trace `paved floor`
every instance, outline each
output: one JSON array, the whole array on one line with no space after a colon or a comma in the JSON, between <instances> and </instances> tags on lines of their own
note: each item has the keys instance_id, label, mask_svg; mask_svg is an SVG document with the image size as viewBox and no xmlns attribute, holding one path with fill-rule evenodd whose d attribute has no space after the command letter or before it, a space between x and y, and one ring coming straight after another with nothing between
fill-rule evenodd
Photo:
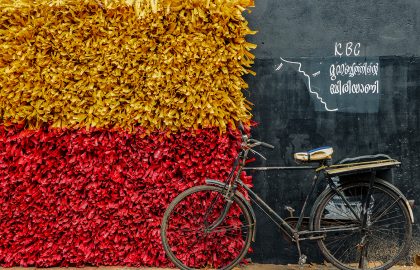
<instances>
[{"instance_id":1,"label":"paved floor","mask_svg":"<svg viewBox=\"0 0 420 270\"><path fill-rule=\"evenodd\" d=\"M302 267L295 265L284 265L262 264L252 264L247 266L237 267L233 270L319 270L336 270L336 268L330 266L320 265L315 265L307 264ZM55 267L51 268L48 268L48 270L175 270L172 268L146 268L148 267L143 268L125 267L90 267L76 268L72 267L66 268L60 268ZM391 270L420 270L420 266L396 266L391 268ZM0 270L32 270L37 268L35 268L12 267L14 268L0 268Z\"/></svg>"}]
</instances>

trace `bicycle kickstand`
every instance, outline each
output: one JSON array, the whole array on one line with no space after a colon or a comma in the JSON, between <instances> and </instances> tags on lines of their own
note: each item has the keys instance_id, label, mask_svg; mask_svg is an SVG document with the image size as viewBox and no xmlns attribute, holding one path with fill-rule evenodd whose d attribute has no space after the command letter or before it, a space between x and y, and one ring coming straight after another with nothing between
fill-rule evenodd
<instances>
[{"instance_id":1,"label":"bicycle kickstand","mask_svg":"<svg viewBox=\"0 0 420 270\"><path fill-rule=\"evenodd\" d=\"M300 267L304 267L302 266L306 263L307 257L306 255L301 253L299 237L296 233L294 236L296 243L298 251L299 257L298 263Z\"/></svg>"}]
</instances>

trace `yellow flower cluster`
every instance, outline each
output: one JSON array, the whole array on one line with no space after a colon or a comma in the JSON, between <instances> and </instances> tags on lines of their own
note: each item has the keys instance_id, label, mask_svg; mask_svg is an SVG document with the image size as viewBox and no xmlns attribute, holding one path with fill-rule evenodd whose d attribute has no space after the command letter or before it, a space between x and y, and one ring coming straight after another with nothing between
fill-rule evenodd
<instances>
[{"instance_id":1,"label":"yellow flower cluster","mask_svg":"<svg viewBox=\"0 0 420 270\"><path fill-rule=\"evenodd\" d=\"M130 130L137 124L149 130L165 130L171 132L217 126L223 133L227 124L237 120L247 121L251 118L250 107L241 91L247 86L241 75L253 72L248 69L253 62L253 55L248 51L256 46L245 41L245 36L252 33L241 13L253 4L253 0L136 0L116 1L94 0L44 0L32 1L0 0L0 123L26 123L29 128L38 128L45 122L54 127L106 127L119 127Z\"/></svg>"}]
</instances>

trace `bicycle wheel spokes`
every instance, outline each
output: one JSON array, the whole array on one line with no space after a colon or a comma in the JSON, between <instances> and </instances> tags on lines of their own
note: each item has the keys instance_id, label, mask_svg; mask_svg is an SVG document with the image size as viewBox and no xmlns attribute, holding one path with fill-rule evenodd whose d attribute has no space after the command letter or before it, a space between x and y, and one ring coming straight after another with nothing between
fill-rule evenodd
<instances>
[{"instance_id":1,"label":"bicycle wheel spokes","mask_svg":"<svg viewBox=\"0 0 420 270\"><path fill-rule=\"evenodd\" d=\"M383 186L375 184L368 194L369 183L351 183L343 186L342 193L349 204L344 203L344 199L334 192L330 192L321 202L316 212L314 224L316 230L325 230L325 239L318 241L319 247L328 260L341 269L386 269L392 266L407 251L411 237L411 224L408 212L398 194ZM355 230L349 232L353 225ZM363 205L367 206L363 212ZM367 194L371 195L368 201ZM354 211L349 211L350 206ZM360 221L366 220L365 224Z\"/></svg>"},{"instance_id":2,"label":"bicycle wheel spokes","mask_svg":"<svg viewBox=\"0 0 420 270\"><path fill-rule=\"evenodd\" d=\"M169 257L182 269L192 269L213 268L226 269L238 263L238 258L244 256L248 250L252 235L250 235L253 228L249 214L241 203L235 199L221 224L212 229L209 228L220 218L227 203L226 199L223 197L219 189L212 187L199 187L198 189L178 199L171 212L167 217L166 224L166 229L162 236L166 240Z\"/></svg>"}]
</instances>

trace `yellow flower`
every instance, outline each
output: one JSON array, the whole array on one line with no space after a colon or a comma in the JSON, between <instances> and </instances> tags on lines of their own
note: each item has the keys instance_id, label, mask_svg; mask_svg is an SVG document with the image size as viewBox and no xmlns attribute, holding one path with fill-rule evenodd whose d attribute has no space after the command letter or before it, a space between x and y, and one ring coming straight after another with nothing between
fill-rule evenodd
<instances>
[{"instance_id":1,"label":"yellow flower","mask_svg":"<svg viewBox=\"0 0 420 270\"><path fill-rule=\"evenodd\" d=\"M241 76L248 73L255 57L248 51L256 47L245 40L246 35L253 34L241 12L254 4L252 0L119 0L42 0L38 1L26 0L14 1L0 0L0 123L26 122L28 127L37 128L44 123L57 127L115 127L131 129L138 124L150 131L161 130L172 132L189 129L217 127L224 133L228 124L238 120L246 122L251 118L250 107L241 91L248 86Z\"/></svg>"}]
</instances>

